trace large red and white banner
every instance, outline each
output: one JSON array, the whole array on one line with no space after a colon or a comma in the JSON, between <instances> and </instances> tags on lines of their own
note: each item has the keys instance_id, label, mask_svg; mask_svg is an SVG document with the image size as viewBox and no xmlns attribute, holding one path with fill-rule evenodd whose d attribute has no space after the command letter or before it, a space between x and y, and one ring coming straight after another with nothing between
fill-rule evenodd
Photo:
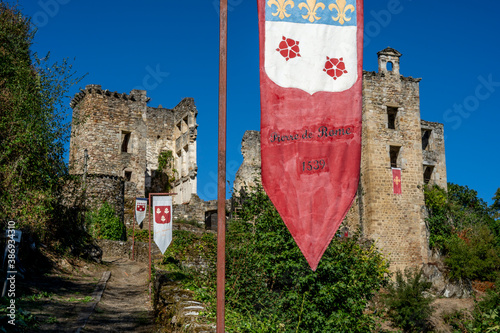
<instances>
[{"instance_id":1,"label":"large red and white banner","mask_svg":"<svg viewBox=\"0 0 500 333\"><path fill-rule=\"evenodd\" d=\"M262 180L265 190L276 207L311 268L315 270L323 254L347 213L353 201L358 187L361 150L361 122L362 100L363 0L258 0L260 43L261 127Z\"/></svg>"},{"instance_id":2,"label":"large red and white banner","mask_svg":"<svg viewBox=\"0 0 500 333\"><path fill-rule=\"evenodd\" d=\"M152 196L153 206L154 228L154 240L157 245L162 253L163 254L170 244L172 240L172 196Z\"/></svg>"}]
</instances>

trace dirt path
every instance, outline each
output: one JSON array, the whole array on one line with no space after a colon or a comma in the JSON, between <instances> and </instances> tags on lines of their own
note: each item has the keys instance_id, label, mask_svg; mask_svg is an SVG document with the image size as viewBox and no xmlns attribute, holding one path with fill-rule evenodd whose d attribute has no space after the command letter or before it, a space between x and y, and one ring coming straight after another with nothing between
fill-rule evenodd
<instances>
[{"instance_id":1,"label":"dirt path","mask_svg":"<svg viewBox=\"0 0 500 333\"><path fill-rule=\"evenodd\" d=\"M103 266L80 261L68 262L63 259L59 269L51 274L30 279L26 281L27 296L20 297L17 301L18 306L27 311L36 318L29 323L30 328L22 331L29 332L79 332L83 333L98 332L158 332L155 327L152 308L149 300L147 283L148 275L148 265L118 257L103 258Z\"/></svg>"},{"instance_id":2,"label":"dirt path","mask_svg":"<svg viewBox=\"0 0 500 333\"><path fill-rule=\"evenodd\" d=\"M155 332L153 313L151 305L148 295L148 288L147 284L148 274L148 267L141 263L122 258L104 258L103 261L109 263L108 269L110 270L111 276L107 284L100 301L84 327L81 331L82 333L99 332Z\"/></svg>"}]
</instances>

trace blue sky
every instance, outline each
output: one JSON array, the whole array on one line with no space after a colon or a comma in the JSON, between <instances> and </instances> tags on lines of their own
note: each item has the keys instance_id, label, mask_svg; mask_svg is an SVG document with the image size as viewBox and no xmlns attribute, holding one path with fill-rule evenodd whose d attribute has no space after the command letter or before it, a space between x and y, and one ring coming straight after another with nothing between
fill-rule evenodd
<instances>
[{"instance_id":1,"label":"blue sky","mask_svg":"<svg viewBox=\"0 0 500 333\"><path fill-rule=\"evenodd\" d=\"M131 89L146 88L151 99L150 106L173 107L185 97L194 97L198 112L198 194L205 200L216 199L217 158L218 72L218 0L175 1L171 0L105 0L20 0L21 9L39 27L34 48L41 56L50 50L52 59L70 58L78 75L88 74L79 85L71 88L71 96L88 84L100 84L105 89L128 93ZM389 46L401 52L401 75L420 77L421 117L426 120L445 124L448 181L475 189L489 203L500 183L498 173L500 163L499 144L500 100L500 44L498 39L500 2L490 0L474 4L464 0L419 1L415 0L365 0L365 29L364 70L377 71L377 52ZM242 136L246 130L260 130L257 5L255 0L228 0L228 81L227 178L232 182L242 159L240 149Z\"/></svg>"}]
</instances>

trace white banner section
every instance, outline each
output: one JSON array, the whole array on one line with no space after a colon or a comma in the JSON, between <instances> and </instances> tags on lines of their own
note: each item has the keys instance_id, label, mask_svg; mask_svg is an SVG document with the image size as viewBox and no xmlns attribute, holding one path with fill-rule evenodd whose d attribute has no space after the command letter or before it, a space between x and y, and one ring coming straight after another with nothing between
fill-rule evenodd
<instances>
[{"instance_id":1,"label":"white banner section","mask_svg":"<svg viewBox=\"0 0 500 333\"><path fill-rule=\"evenodd\" d=\"M154 230L154 240L157 245L162 253L163 254L166 250L170 244L172 240L172 196L152 196L153 206Z\"/></svg>"},{"instance_id":2,"label":"white banner section","mask_svg":"<svg viewBox=\"0 0 500 333\"><path fill-rule=\"evenodd\" d=\"M139 227L144 219L145 219L146 215L147 199L145 198L136 198L135 211L135 216L136 222L138 223Z\"/></svg>"}]
</instances>

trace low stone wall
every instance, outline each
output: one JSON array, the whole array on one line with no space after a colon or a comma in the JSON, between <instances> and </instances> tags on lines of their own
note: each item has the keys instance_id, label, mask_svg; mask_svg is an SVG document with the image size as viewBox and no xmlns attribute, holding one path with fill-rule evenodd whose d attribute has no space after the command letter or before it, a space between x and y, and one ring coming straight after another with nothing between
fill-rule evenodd
<instances>
[{"instance_id":1,"label":"low stone wall","mask_svg":"<svg viewBox=\"0 0 500 333\"><path fill-rule=\"evenodd\" d=\"M122 222L124 219L124 198L125 182L122 177L94 174L88 174L84 183L83 175L74 175L67 180L63 189L62 198L63 204L68 207L76 207L90 211L97 210L101 207L104 202L108 202L112 206Z\"/></svg>"},{"instance_id":2,"label":"low stone wall","mask_svg":"<svg viewBox=\"0 0 500 333\"><path fill-rule=\"evenodd\" d=\"M173 208L174 220L184 220L188 221L193 220L197 222L205 222L205 212L208 211L217 209L217 200L205 201L199 198L196 194L192 194L190 202L186 204L174 205Z\"/></svg>"},{"instance_id":3,"label":"low stone wall","mask_svg":"<svg viewBox=\"0 0 500 333\"><path fill-rule=\"evenodd\" d=\"M214 322L200 316L200 313L206 310L205 306L201 303L194 300L194 292L183 288L181 282L177 281L173 273L158 270L155 275L154 286L154 301L153 303L156 320L160 323L161 327L169 332L199 333L203 332L207 333L216 332L216 326Z\"/></svg>"},{"instance_id":4,"label":"low stone wall","mask_svg":"<svg viewBox=\"0 0 500 333\"><path fill-rule=\"evenodd\" d=\"M119 257L132 259L132 240L122 241L118 241L108 240L100 239L102 240L97 240L98 246L102 249L103 253L103 257ZM148 264L149 262L149 255L148 253L149 243L143 242L135 242L134 251L134 260ZM161 258L162 254L154 242L152 240L152 260L156 259Z\"/></svg>"}]
</instances>

